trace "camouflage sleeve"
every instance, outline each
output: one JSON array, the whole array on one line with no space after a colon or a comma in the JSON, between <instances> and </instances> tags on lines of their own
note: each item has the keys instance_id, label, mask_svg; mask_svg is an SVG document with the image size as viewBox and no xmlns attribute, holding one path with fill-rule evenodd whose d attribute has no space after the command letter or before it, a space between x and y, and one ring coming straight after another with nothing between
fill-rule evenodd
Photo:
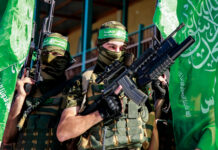
<instances>
[{"instance_id":1,"label":"camouflage sleeve","mask_svg":"<svg viewBox=\"0 0 218 150\"><path fill-rule=\"evenodd\" d=\"M83 98L82 91L82 80L80 79L78 80L76 80L75 84L73 84L71 88L69 88L65 97L66 97L66 108L80 106L82 102Z\"/></svg>"}]
</instances>

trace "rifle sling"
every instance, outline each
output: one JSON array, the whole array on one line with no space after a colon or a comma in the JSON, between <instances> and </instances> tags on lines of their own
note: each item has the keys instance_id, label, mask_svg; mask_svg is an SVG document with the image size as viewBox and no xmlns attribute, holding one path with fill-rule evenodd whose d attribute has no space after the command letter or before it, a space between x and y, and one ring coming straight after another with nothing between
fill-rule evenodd
<instances>
[{"instance_id":1,"label":"rifle sling","mask_svg":"<svg viewBox=\"0 0 218 150\"><path fill-rule=\"evenodd\" d=\"M30 113L34 110L35 110L43 103L49 98L56 95L62 91L64 90L62 89L69 89L75 81L79 79L80 76L78 75L73 78L64 82L63 82L60 84L56 86L51 90L46 93L40 97L38 102L28 107L27 108L26 110L30 109L28 110L31 110L27 112L29 113L25 115L31 114ZM30 108L31 107L33 108Z\"/></svg>"}]
</instances>

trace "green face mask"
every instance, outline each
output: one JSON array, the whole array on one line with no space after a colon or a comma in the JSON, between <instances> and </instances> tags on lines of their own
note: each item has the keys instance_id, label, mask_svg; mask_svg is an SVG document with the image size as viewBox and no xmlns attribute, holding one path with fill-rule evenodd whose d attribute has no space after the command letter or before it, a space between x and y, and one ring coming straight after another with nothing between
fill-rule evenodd
<instances>
[{"instance_id":1,"label":"green face mask","mask_svg":"<svg viewBox=\"0 0 218 150\"><path fill-rule=\"evenodd\" d=\"M123 53L123 51L118 52L112 51L109 50L101 46L99 48L99 55L98 59L99 61L104 63L104 64L108 65L113 64L111 63L115 60L119 60L121 57Z\"/></svg>"}]
</instances>

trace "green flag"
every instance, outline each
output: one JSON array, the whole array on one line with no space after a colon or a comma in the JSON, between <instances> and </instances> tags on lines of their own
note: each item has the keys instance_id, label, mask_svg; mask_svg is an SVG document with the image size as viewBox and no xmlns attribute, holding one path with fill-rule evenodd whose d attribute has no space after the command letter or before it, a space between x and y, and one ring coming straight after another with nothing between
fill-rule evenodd
<instances>
[{"instance_id":1,"label":"green flag","mask_svg":"<svg viewBox=\"0 0 218 150\"><path fill-rule=\"evenodd\" d=\"M218 35L217 37L218 29L218 0L159 0L153 20L161 32L164 38L176 28L182 21L186 26L174 36L177 42L180 42L190 35L197 41L179 57L171 68L170 73L170 82L169 84L170 100L172 108L174 133L177 147L178 150L190 150L195 148L199 148L202 150L211 150L215 149L215 141L217 138L215 138L215 112L218 108L217 104L218 96L218 85L217 87L218 75L217 71L218 65Z\"/></svg>"},{"instance_id":2,"label":"green flag","mask_svg":"<svg viewBox=\"0 0 218 150\"><path fill-rule=\"evenodd\" d=\"M23 64L28 53L29 48L30 44L33 21L33 16L34 10L35 0L2 0L0 7L0 40L1 38L0 47L0 141L1 141L8 115L15 87L17 76Z\"/></svg>"},{"instance_id":3,"label":"green flag","mask_svg":"<svg viewBox=\"0 0 218 150\"><path fill-rule=\"evenodd\" d=\"M218 101L217 103L218 97L218 79L216 79L216 85L215 90L216 88L215 93L216 93L215 96L215 118L218 118ZM216 147L218 150L218 119L215 120L216 128ZM216 70L216 77L218 77L218 70ZM217 67L215 68L218 68L218 64L217 62Z\"/></svg>"}]
</instances>

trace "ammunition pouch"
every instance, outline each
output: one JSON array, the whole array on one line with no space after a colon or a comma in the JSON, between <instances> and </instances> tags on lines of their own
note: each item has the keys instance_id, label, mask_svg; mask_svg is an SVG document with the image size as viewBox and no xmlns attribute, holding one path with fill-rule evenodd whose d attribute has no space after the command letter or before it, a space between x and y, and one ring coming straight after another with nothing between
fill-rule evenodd
<instances>
[{"instance_id":1,"label":"ammunition pouch","mask_svg":"<svg viewBox=\"0 0 218 150\"><path fill-rule=\"evenodd\" d=\"M59 98L51 98L47 99L44 103L29 115L24 126L24 127L19 134L16 146L16 149L47 149L45 150L54 149L61 149L62 145L58 140L56 136L56 132L61 113L62 97L57 97ZM32 101L37 101L37 98L33 98Z\"/></svg>"},{"instance_id":2,"label":"ammunition pouch","mask_svg":"<svg viewBox=\"0 0 218 150\"><path fill-rule=\"evenodd\" d=\"M104 121L96 125L88 130L85 134L81 136L80 140L78 143L78 149L84 150L86 149L95 150L102 149L103 146L106 149L131 148L141 148L143 144L146 140L148 144L150 140L150 137L147 137L146 123L148 120L148 111L146 106L139 106L135 104L132 100L127 99L123 92L119 97L123 101L123 105L122 107L124 111L121 116L117 119ZM92 101L95 96L92 95L92 97L87 99ZM99 89L95 87L91 89Z\"/></svg>"}]
</instances>

